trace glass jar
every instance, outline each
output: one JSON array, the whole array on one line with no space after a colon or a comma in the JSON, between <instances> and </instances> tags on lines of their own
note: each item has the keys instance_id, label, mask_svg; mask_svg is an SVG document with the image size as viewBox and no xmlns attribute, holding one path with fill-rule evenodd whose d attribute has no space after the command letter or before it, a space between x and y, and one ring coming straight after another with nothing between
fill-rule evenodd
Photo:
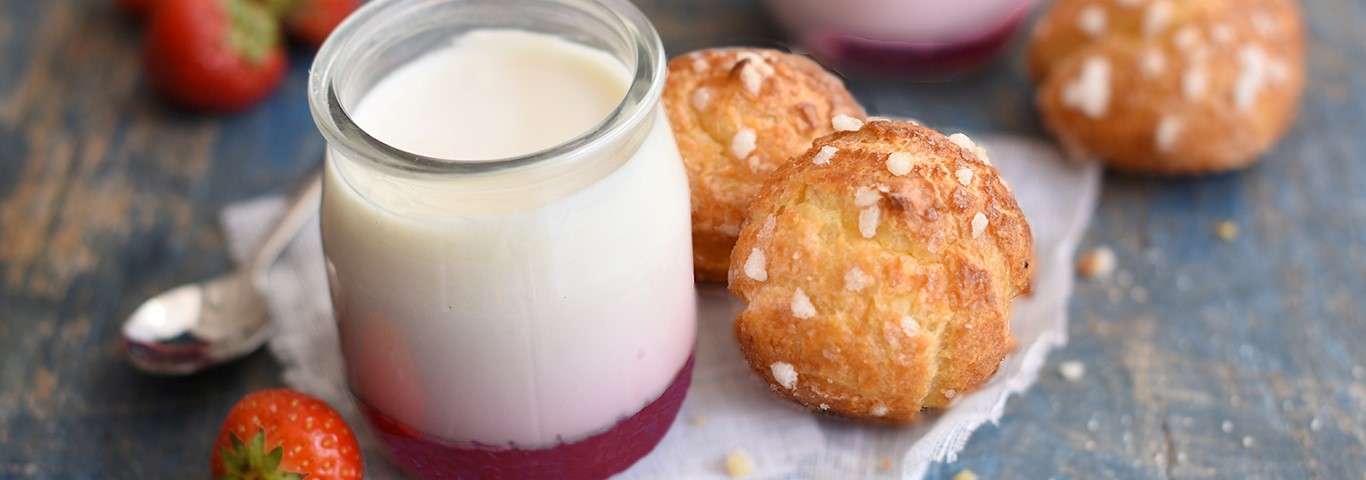
<instances>
[{"instance_id":1,"label":"glass jar","mask_svg":"<svg viewBox=\"0 0 1366 480\"><path fill-rule=\"evenodd\" d=\"M365 5L340 26L319 51L309 82L313 115L329 146L324 175L322 230L328 278L350 387L357 403L395 463L418 477L505 478L603 478L625 469L654 448L676 416L690 378L696 323L691 259L689 194L685 172L660 102L666 68L660 39L644 15L624 0L376 0ZM492 29L547 34L607 54L623 67L626 95L601 123L563 143L525 155L489 160L434 158L395 146L361 128L353 115L358 105L387 75L471 32ZM394 115L386 121L444 136L441 127Z\"/></svg>"}]
</instances>

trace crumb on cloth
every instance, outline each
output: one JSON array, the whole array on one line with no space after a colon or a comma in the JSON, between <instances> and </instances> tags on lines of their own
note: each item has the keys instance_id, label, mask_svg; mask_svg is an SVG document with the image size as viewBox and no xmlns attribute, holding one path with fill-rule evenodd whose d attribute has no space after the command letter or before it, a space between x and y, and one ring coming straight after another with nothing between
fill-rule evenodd
<instances>
[{"instance_id":1,"label":"crumb on cloth","mask_svg":"<svg viewBox=\"0 0 1366 480\"><path fill-rule=\"evenodd\" d=\"M753 472L755 467L752 458L744 451L740 449L736 449L727 454L725 460L726 472L733 478L745 478L750 476Z\"/></svg>"}]
</instances>

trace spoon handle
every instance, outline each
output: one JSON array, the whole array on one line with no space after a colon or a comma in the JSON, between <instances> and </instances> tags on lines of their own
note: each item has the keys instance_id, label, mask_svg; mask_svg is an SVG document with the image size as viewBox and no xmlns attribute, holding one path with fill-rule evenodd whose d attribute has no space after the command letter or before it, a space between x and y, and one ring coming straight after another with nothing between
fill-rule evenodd
<instances>
[{"instance_id":1,"label":"spoon handle","mask_svg":"<svg viewBox=\"0 0 1366 480\"><path fill-rule=\"evenodd\" d=\"M266 283L267 273L284 249L299 232L302 227L318 212L321 201L322 184L320 171L314 171L307 179L290 200L287 210L265 240L252 256L248 266L254 286L259 289L263 289Z\"/></svg>"}]
</instances>

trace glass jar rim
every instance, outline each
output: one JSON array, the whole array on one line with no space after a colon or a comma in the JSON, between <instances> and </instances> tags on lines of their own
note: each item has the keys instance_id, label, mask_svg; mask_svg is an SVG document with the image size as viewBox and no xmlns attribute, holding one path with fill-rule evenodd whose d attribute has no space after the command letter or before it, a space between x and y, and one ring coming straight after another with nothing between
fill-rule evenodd
<instances>
[{"instance_id":1,"label":"glass jar rim","mask_svg":"<svg viewBox=\"0 0 1366 480\"><path fill-rule=\"evenodd\" d=\"M605 13L614 31L624 37L634 58L631 82L622 100L604 119L591 128L567 141L545 149L521 155L496 159L474 160L443 158L424 155L393 146L371 135L356 124L338 94L334 79L343 55L358 36L406 0L374 0L363 5L338 26L320 48L310 71L308 95L312 116L330 147L353 159L366 159L384 169L397 173L432 175L459 175L494 172L548 163L556 159L571 157L574 153L599 147L625 136L637 125L650 121L662 94L667 67L661 39L646 15L627 0L543 0L549 4L558 4ZM452 3L472 3L478 0L442 0Z\"/></svg>"}]
</instances>

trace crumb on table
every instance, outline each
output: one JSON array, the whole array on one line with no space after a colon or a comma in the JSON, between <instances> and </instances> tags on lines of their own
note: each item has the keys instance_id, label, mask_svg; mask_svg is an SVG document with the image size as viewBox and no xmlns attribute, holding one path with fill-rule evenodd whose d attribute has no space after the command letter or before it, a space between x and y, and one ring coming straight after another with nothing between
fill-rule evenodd
<instances>
[{"instance_id":1,"label":"crumb on table","mask_svg":"<svg viewBox=\"0 0 1366 480\"><path fill-rule=\"evenodd\" d=\"M1079 274L1086 278L1102 278L1110 276L1114 272L1116 265L1116 258L1114 252L1107 246L1101 246L1094 249L1082 257L1077 264L1077 270Z\"/></svg>"},{"instance_id":2,"label":"crumb on table","mask_svg":"<svg viewBox=\"0 0 1366 480\"><path fill-rule=\"evenodd\" d=\"M1062 378L1067 381L1073 383L1077 382L1083 379L1085 375L1085 364L1079 361L1067 361L1059 364L1059 373Z\"/></svg>"},{"instance_id":3,"label":"crumb on table","mask_svg":"<svg viewBox=\"0 0 1366 480\"><path fill-rule=\"evenodd\" d=\"M1226 242L1230 242L1234 240L1239 236L1240 230L1238 225L1231 221L1226 220L1220 222L1216 225L1215 232L1220 239Z\"/></svg>"}]
</instances>

